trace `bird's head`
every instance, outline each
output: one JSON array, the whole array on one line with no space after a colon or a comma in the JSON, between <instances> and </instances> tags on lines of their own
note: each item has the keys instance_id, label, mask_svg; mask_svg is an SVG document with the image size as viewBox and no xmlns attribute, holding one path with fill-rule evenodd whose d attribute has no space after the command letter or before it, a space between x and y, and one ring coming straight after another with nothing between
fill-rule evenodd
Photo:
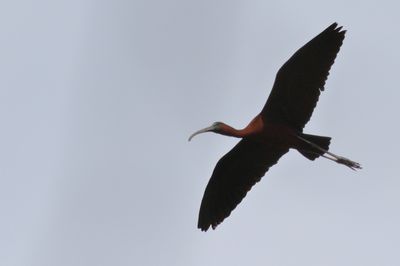
<instances>
[{"instance_id":1,"label":"bird's head","mask_svg":"<svg viewBox=\"0 0 400 266\"><path fill-rule=\"evenodd\" d=\"M224 123L220 122L215 122L210 126L205 128L197 131L192 134L189 138L188 140L190 141L193 137L199 134L207 132L221 133L225 125Z\"/></svg>"}]
</instances>

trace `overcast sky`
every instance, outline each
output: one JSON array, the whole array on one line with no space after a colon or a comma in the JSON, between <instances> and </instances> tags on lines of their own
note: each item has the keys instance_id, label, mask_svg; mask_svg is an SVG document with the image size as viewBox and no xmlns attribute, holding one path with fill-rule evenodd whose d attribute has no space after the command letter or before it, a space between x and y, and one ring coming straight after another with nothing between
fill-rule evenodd
<instances>
[{"instance_id":1,"label":"overcast sky","mask_svg":"<svg viewBox=\"0 0 400 266\"><path fill-rule=\"evenodd\" d=\"M227 1L160 1L74 1L16 0L0 4L0 266L172 265L176 266L205 265L353 266L400 265L400 183L398 154L400 129L399 122L400 18L398 1ZM365 169L356 172L324 159L309 161L294 150L284 156L252 190L234 212L215 231L201 232L196 228L198 211L203 192L217 160L232 148L238 140L213 134L201 135L189 143L187 139L191 133L216 121L223 121L241 129L262 109L270 90L277 70L297 49L335 21L349 30L314 114L304 132L332 136L331 151L360 162Z\"/></svg>"}]
</instances>

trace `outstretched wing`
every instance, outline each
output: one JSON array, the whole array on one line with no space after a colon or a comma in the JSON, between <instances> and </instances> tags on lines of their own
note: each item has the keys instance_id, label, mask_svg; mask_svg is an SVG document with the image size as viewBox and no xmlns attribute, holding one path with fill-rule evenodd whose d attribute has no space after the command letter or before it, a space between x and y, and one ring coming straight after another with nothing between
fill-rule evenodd
<instances>
[{"instance_id":1,"label":"outstretched wing","mask_svg":"<svg viewBox=\"0 0 400 266\"><path fill-rule=\"evenodd\" d=\"M305 125L310 119L313 111L319 98L320 92L324 90L324 86L334 61L345 37L345 30L341 30L342 26L337 28L337 23L334 23L317 36L302 47L281 67L277 74L273 88L269 97L261 113L265 121L283 123L292 126L301 132Z\"/></svg>"},{"instance_id":2,"label":"outstretched wing","mask_svg":"<svg viewBox=\"0 0 400 266\"><path fill-rule=\"evenodd\" d=\"M235 147L220 159L215 168L207 186L201 204L198 223L198 228L206 232L211 225L214 230L217 225L221 223L242 200L254 184L257 183L270 167L277 163L280 157L289 150L276 147L272 144L265 144L244 138Z\"/></svg>"}]
</instances>

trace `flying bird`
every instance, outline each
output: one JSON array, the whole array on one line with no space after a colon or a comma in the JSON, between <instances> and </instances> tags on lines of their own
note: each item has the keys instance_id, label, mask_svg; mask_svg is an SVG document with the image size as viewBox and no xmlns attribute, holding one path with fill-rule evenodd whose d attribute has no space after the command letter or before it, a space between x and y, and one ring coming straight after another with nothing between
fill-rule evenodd
<instances>
[{"instance_id":1,"label":"flying bird","mask_svg":"<svg viewBox=\"0 0 400 266\"><path fill-rule=\"evenodd\" d=\"M295 149L308 159L313 160L321 156L352 169L362 169L360 164L344 157L329 152L331 137L312 135L303 133L303 128L310 119L320 94L323 89L332 65L345 37L346 31L334 23L327 28L297 51L277 72L274 85L263 109L245 128L239 130L221 122L215 122L210 126L195 132L190 136L189 141L196 135L207 132L212 132L241 139L235 147L221 158L216 165L205 191L201 204L198 221L198 228L204 231L208 230L210 226L214 229L230 214L246 195L253 185L257 183L270 167L276 164L280 158L291 149Z\"/></svg>"}]
</instances>

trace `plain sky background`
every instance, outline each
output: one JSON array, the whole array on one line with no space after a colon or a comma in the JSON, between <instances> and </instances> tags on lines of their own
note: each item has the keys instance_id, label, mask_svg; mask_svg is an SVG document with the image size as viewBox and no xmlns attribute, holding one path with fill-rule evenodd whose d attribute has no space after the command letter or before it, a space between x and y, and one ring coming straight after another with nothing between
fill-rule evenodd
<instances>
[{"instance_id":1,"label":"plain sky background","mask_svg":"<svg viewBox=\"0 0 400 266\"><path fill-rule=\"evenodd\" d=\"M331 266L336 265L391 266L400 265L400 182L398 154L400 130L399 121L400 21L398 1L235 1L229 0L213 1L81 1L32 1L2 1L0 10L0 266L172 265L224 265ZM294 150L283 157L252 190L231 216L214 231L202 232L196 228L198 211L203 192L217 160L234 146L236 139L210 134L201 135L188 144L187 138L194 131L217 121L223 121L241 129L262 109L270 90L277 70L300 47L336 20L348 30L345 40L314 114L304 132L332 136L331 150L361 163L364 169L357 172L323 159L311 163Z\"/></svg>"}]
</instances>

